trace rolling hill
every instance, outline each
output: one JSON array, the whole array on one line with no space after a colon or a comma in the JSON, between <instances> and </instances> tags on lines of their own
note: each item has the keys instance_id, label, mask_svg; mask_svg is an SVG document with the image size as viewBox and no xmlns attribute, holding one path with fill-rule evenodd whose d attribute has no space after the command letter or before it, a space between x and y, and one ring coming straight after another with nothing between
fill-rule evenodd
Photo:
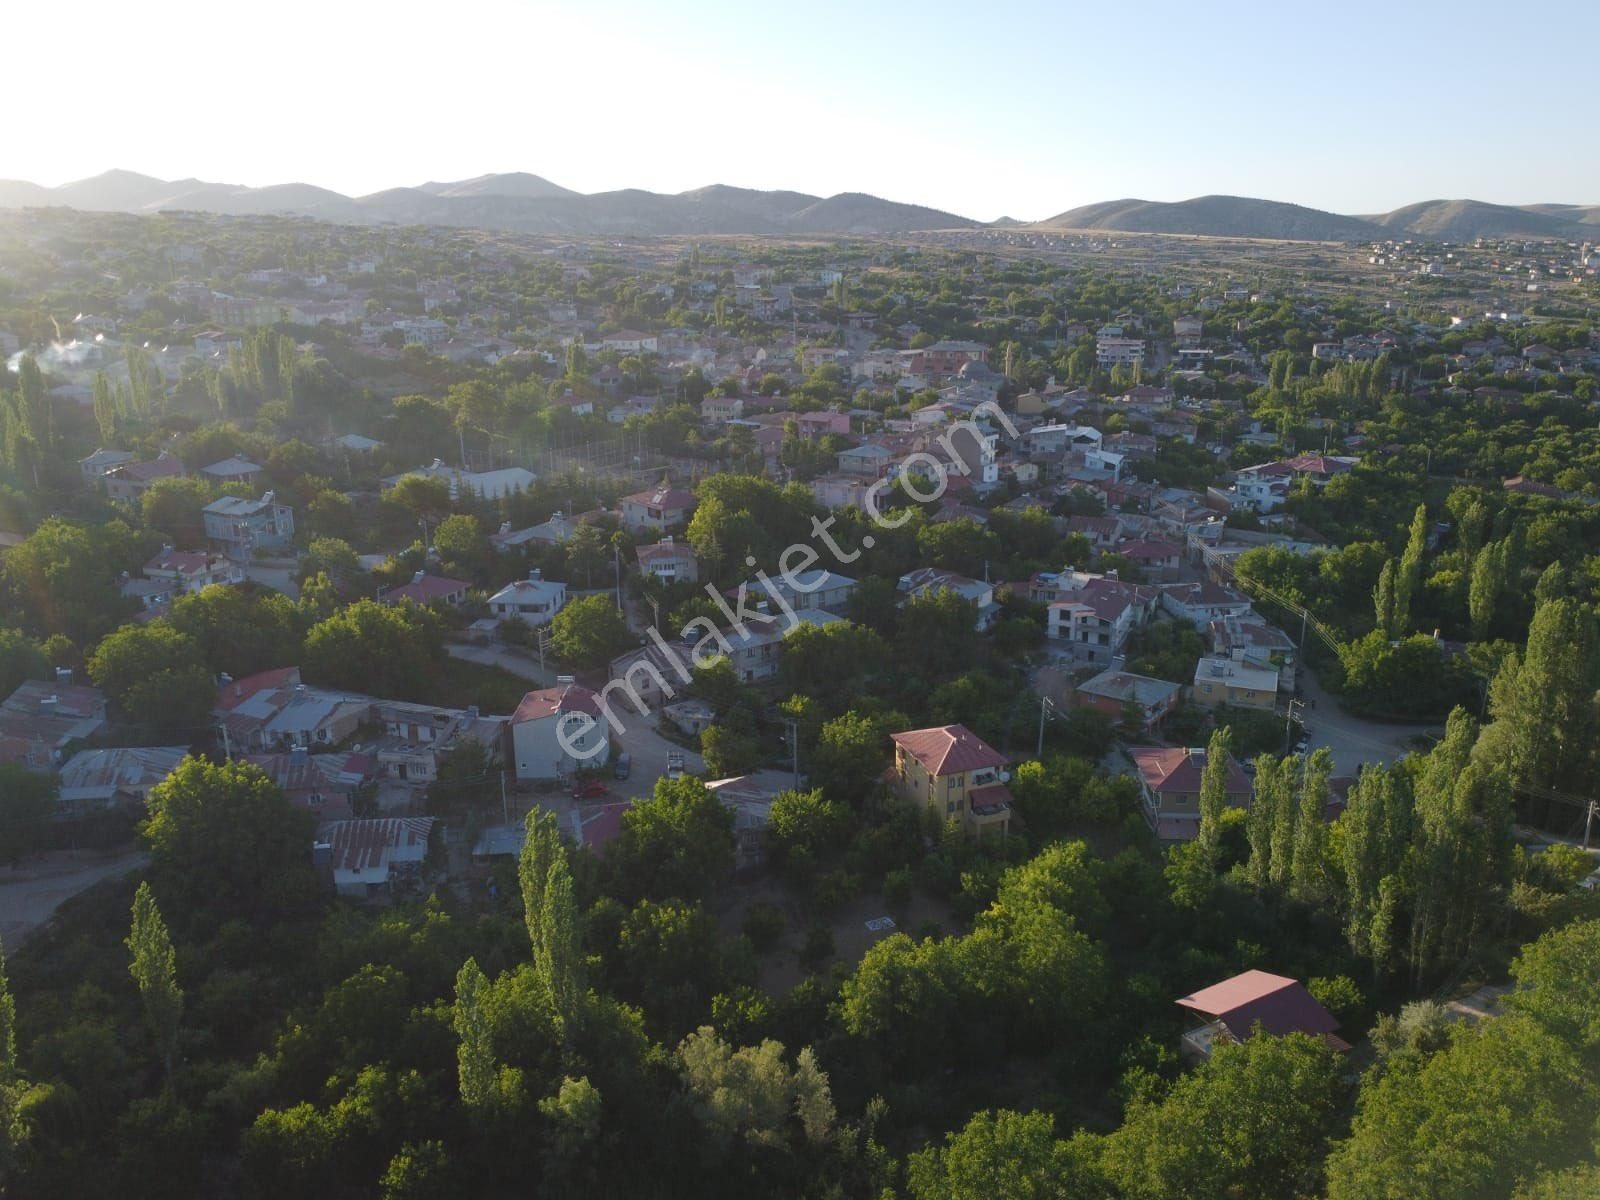
<instances>
[{"instance_id":1,"label":"rolling hill","mask_svg":"<svg viewBox=\"0 0 1600 1200\"><path fill-rule=\"evenodd\" d=\"M435 181L353 197L299 182L255 188L190 179L166 181L128 171L116 170L51 189L21 181L0 181L0 208L64 206L93 211L149 212L187 210L235 215L277 213L309 216L338 222L428 224L559 235L641 236L695 234L880 234L913 230L971 228L978 222L928 208L851 192L825 198L790 191L763 191L715 185L673 195L632 189L584 195L529 173L492 174L459 181Z\"/></svg>"},{"instance_id":2,"label":"rolling hill","mask_svg":"<svg viewBox=\"0 0 1600 1200\"><path fill-rule=\"evenodd\" d=\"M1075 208L1039 223L1034 228L1085 230L1281 240L1350 241L1411 236L1428 240L1467 241L1480 237L1600 238L1600 206L1553 204L1510 206L1470 200L1429 200L1377 215L1347 216L1294 204L1232 196L1207 196L1169 204L1129 198Z\"/></svg>"}]
</instances>

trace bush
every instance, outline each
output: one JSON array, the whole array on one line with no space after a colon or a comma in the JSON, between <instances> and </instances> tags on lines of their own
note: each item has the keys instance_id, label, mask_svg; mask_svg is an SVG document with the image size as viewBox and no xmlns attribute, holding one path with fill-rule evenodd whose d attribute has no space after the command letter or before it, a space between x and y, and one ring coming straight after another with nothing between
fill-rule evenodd
<instances>
[{"instance_id":1,"label":"bush","mask_svg":"<svg viewBox=\"0 0 1600 1200\"><path fill-rule=\"evenodd\" d=\"M752 906L743 924L743 932L757 953L764 954L774 949L784 933L786 923L782 912L772 903L762 902Z\"/></svg>"},{"instance_id":2,"label":"bush","mask_svg":"<svg viewBox=\"0 0 1600 1200\"><path fill-rule=\"evenodd\" d=\"M913 874L909 868L900 868L887 873L884 879L882 890L884 900L891 909L902 912L908 908L913 895Z\"/></svg>"},{"instance_id":3,"label":"bush","mask_svg":"<svg viewBox=\"0 0 1600 1200\"><path fill-rule=\"evenodd\" d=\"M835 944L833 934L830 928L824 925L817 925L809 930L800 952L800 961L809 970L814 971L820 968L835 952Z\"/></svg>"}]
</instances>

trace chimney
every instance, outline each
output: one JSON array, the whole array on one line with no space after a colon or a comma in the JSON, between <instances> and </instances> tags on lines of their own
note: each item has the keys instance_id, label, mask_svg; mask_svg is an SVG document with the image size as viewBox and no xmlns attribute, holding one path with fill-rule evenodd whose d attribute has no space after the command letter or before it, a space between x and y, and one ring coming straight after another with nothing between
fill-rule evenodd
<instances>
[{"instance_id":1,"label":"chimney","mask_svg":"<svg viewBox=\"0 0 1600 1200\"><path fill-rule=\"evenodd\" d=\"M308 751L305 745L292 745L289 752L289 760L291 767L304 767L308 761Z\"/></svg>"},{"instance_id":2,"label":"chimney","mask_svg":"<svg viewBox=\"0 0 1600 1200\"><path fill-rule=\"evenodd\" d=\"M54 672L56 681L58 685L71 685L73 681L73 672L71 668L61 667L57 667Z\"/></svg>"},{"instance_id":3,"label":"chimney","mask_svg":"<svg viewBox=\"0 0 1600 1200\"><path fill-rule=\"evenodd\" d=\"M59 701L57 695L51 695L41 698L39 704L41 713L48 715L54 715L58 709Z\"/></svg>"},{"instance_id":4,"label":"chimney","mask_svg":"<svg viewBox=\"0 0 1600 1200\"><path fill-rule=\"evenodd\" d=\"M531 582L542 582L542 568L531 568L528 573L528 580Z\"/></svg>"},{"instance_id":5,"label":"chimney","mask_svg":"<svg viewBox=\"0 0 1600 1200\"><path fill-rule=\"evenodd\" d=\"M480 716L479 706L474 704L467 707L466 712L469 719L477 720Z\"/></svg>"},{"instance_id":6,"label":"chimney","mask_svg":"<svg viewBox=\"0 0 1600 1200\"><path fill-rule=\"evenodd\" d=\"M275 500L275 491L269 490L264 493L261 501L265 504L272 504Z\"/></svg>"},{"instance_id":7,"label":"chimney","mask_svg":"<svg viewBox=\"0 0 1600 1200\"><path fill-rule=\"evenodd\" d=\"M565 686L569 686L575 683L575 676L569 675L558 675L556 681L557 685Z\"/></svg>"},{"instance_id":8,"label":"chimney","mask_svg":"<svg viewBox=\"0 0 1600 1200\"><path fill-rule=\"evenodd\" d=\"M418 570L413 573L412 582L414 584L418 584L425 578L427 574L425 570Z\"/></svg>"},{"instance_id":9,"label":"chimney","mask_svg":"<svg viewBox=\"0 0 1600 1200\"><path fill-rule=\"evenodd\" d=\"M509 534L512 530L512 523L509 521L503 521L500 526L498 532L502 535Z\"/></svg>"}]
</instances>

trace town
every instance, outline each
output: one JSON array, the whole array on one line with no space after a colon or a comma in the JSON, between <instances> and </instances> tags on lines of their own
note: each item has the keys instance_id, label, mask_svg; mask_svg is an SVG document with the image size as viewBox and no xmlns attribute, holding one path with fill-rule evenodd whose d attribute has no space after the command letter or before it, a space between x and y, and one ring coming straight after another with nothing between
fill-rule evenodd
<instances>
[{"instance_id":1,"label":"town","mask_svg":"<svg viewBox=\"0 0 1600 1200\"><path fill-rule=\"evenodd\" d=\"M1594 768L1600 761L1600 244L1554 239L1237 242L1001 226L885 236L591 238L172 211L140 216L52 208L0 212L0 919L10 972L1 1081L18 1195L90 1194L164 1163L134 1194L510 1195L519 1180L651 1196L648 1172L724 1170L746 1195L1579 1197L1593 1188L1600 942ZM1022 1161L1043 1190L973 1189L997 1161ZM1431 1127L1464 1106L1472 1133ZM68 1183L93 1158L95 1189Z\"/></svg>"}]
</instances>

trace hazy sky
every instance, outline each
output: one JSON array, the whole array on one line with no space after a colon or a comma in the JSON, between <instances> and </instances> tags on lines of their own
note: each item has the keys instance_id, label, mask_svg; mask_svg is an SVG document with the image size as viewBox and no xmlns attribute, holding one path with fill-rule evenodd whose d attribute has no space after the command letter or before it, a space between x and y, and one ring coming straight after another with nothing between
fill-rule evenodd
<instances>
[{"instance_id":1,"label":"hazy sky","mask_svg":"<svg viewBox=\"0 0 1600 1200\"><path fill-rule=\"evenodd\" d=\"M631 186L673 192L716 182L811 192L864 191L978 217L1040 219L1082 203L1132 196L1167 201L1216 192L1268 197L1349 212L1377 212L1431 197L1600 204L1600 130L1592 61L1600 40L1600 5L1593 0L1533 0L1510 7L1477 0L1359 0L1339 6L1154 0L1091 4L993 0L980 4L818 0L785 6L714 0L594 0L590 2L291 0L245 8L190 0L86 1L66 7L27 2L8 13L0 98L12 120L0 174L53 185L112 167L254 185L299 180L350 192L525 169L585 193Z\"/></svg>"}]
</instances>

